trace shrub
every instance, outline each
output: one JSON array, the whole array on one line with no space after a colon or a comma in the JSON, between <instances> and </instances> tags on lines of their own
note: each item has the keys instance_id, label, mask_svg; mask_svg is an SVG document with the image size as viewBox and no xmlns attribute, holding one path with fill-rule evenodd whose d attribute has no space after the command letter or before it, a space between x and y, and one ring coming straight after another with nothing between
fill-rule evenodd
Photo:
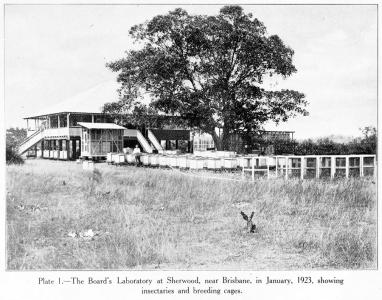
<instances>
[{"instance_id":1,"label":"shrub","mask_svg":"<svg viewBox=\"0 0 382 300\"><path fill-rule=\"evenodd\" d=\"M361 129L363 137L355 138L347 142L335 142L332 137L321 138L316 140L309 139L300 141L286 141L282 139L274 139L265 143L264 146L273 145L275 150L275 155L282 155L288 153L296 155L339 155L362 154L376 154L377 144L377 133L376 128L369 126ZM261 144L261 140L257 142Z\"/></svg>"},{"instance_id":2,"label":"shrub","mask_svg":"<svg viewBox=\"0 0 382 300\"><path fill-rule=\"evenodd\" d=\"M6 163L9 164L23 164L24 162L23 158L12 148L7 146L6 149Z\"/></svg>"},{"instance_id":3,"label":"shrub","mask_svg":"<svg viewBox=\"0 0 382 300\"><path fill-rule=\"evenodd\" d=\"M27 136L27 130L23 128L15 128L11 127L6 130L6 145L9 147L13 148L17 148L20 144Z\"/></svg>"}]
</instances>

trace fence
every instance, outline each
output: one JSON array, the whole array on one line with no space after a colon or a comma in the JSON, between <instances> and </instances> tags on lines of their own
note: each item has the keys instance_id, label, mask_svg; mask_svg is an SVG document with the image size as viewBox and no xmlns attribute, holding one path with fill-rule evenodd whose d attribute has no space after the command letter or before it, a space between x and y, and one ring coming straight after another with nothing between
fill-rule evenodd
<instances>
[{"instance_id":1,"label":"fence","mask_svg":"<svg viewBox=\"0 0 382 300\"><path fill-rule=\"evenodd\" d=\"M276 177L308 179L311 178L324 178L353 177L376 176L376 155L308 155L306 156L286 156L252 157L243 157L242 171L243 177L246 172L251 172L252 179L254 180L256 175L266 176L267 178Z\"/></svg>"}]
</instances>

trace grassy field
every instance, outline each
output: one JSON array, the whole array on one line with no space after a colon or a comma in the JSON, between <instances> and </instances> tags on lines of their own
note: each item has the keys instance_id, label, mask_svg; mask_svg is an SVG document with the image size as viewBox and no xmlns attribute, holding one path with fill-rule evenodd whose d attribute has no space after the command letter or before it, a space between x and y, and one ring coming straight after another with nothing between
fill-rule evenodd
<instances>
[{"instance_id":1,"label":"grassy field","mask_svg":"<svg viewBox=\"0 0 382 300\"><path fill-rule=\"evenodd\" d=\"M8 270L38 269L138 269L279 270L312 269L376 269L376 185L370 178L331 181L259 180L253 183L185 176L177 171L128 167L119 167L97 164L98 172L83 171L81 165L71 162L30 160L21 166L7 166L7 250ZM240 213L242 209L246 213L255 212L254 220L257 226L256 233L248 233Z\"/></svg>"}]
</instances>

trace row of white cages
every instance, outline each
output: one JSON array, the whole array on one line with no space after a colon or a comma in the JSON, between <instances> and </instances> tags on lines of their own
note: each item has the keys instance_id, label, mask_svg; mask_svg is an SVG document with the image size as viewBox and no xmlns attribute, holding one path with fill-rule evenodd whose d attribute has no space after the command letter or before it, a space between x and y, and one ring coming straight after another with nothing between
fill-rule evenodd
<instances>
[{"instance_id":1,"label":"row of white cages","mask_svg":"<svg viewBox=\"0 0 382 300\"><path fill-rule=\"evenodd\" d=\"M198 157L211 158L236 158L236 152L232 151L214 151L205 150L201 151L194 151L194 153L193 154Z\"/></svg>"},{"instance_id":2,"label":"row of white cages","mask_svg":"<svg viewBox=\"0 0 382 300\"><path fill-rule=\"evenodd\" d=\"M167 167L187 169L196 169L194 170L203 169L219 170L222 169L236 169L241 166L239 164L238 158L224 157L226 158L210 158L200 157L193 155L171 155L149 154L140 154L140 161L144 166L161 167ZM134 154L108 153L107 156L107 163L123 164L122 163L132 164L136 163L136 158Z\"/></svg>"},{"instance_id":3,"label":"row of white cages","mask_svg":"<svg viewBox=\"0 0 382 300\"><path fill-rule=\"evenodd\" d=\"M68 154L66 150L42 150L44 151L38 150L37 153L37 157L49 158L54 159L60 159L65 160L68 158Z\"/></svg>"},{"instance_id":4,"label":"row of white cages","mask_svg":"<svg viewBox=\"0 0 382 300\"><path fill-rule=\"evenodd\" d=\"M262 157L244 157L244 164L242 168L243 176L245 172L251 172L253 180L256 176L277 177L283 177L288 178L295 177L303 179L316 178L330 178L376 176L376 155L370 155L311 155L309 156L284 156Z\"/></svg>"}]
</instances>

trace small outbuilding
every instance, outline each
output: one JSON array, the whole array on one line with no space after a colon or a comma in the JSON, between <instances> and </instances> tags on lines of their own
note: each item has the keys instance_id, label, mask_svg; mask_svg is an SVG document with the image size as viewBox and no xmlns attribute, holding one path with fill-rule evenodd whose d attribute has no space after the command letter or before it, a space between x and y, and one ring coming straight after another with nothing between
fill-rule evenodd
<instances>
[{"instance_id":1,"label":"small outbuilding","mask_svg":"<svg viewBox=\"0 0 382 300\"><path fill-rule=\"evenodd\" d=\"M116 124L112 123L100 123L80 122L77 123L82 127L81 142L81 157L85 157L91 159L103 158L107 156L107 153L112 152L123 153L123 140L124 132L125 128Z\"/></svg>"}]
</instances>

